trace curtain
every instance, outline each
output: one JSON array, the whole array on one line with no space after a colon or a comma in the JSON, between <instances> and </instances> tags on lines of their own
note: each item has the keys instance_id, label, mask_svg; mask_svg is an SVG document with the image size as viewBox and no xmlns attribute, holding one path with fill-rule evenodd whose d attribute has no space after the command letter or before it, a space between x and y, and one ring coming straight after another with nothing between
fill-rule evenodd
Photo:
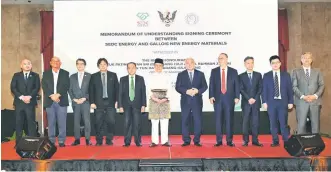
<instances>
[{"instance_id":1,"label":"curtain","mask_svg":"<svg viewBox=\"0 0 331 172\"><path fill-rule=\"evenodd\" d=\"M278 11L278 38L279 42L278 44L279 52L279 56L281 60L282 63L281 68L282 71L287 71L287 53L289 50L289 38L288 25L288 21L287 10L285 9L281 9L279 10Z\"/></svg>"},{"instance_id":2,"label":"curtain","mask_svg":"<svg viewBox=\"0 0 331 172\"><path fill-rule=\"evenodd\" d=\"M41 42L40 48L41 58L43 62L43 70L45 71L49 69L50 69L50 60L53 56L53 11L40 11L41 23L41 39L40 44ZM43 111L43 127L44 135L48 135L46 134L48 133L46 129L48 125L47 122L47 115L45 109Z\"/></svg>"}]
</instances>

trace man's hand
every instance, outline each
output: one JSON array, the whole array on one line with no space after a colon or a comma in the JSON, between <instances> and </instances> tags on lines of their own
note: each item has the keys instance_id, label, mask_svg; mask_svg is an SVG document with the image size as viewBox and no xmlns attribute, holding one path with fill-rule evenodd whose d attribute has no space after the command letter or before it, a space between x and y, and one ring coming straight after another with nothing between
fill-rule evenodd
<instances>
[{"instance_id":1,"label":"man's hand","mask_svg":"<svg viewBox=\"0 0 331 172\"><path fill-rule=\"evenodd\" d=\"M303 96L303 98L302 99L307 102L310 102L309 96Z\"/></svg>"},{"instance_id":2,"label":"man's hand","mask_svg":"<svg viewBox=\"0 0 331 172\"><path fill-rule=\"evenodd\" d=\"M79 101L81 101L83 104L86 100L86 98L80 98Z\"/></svg>"},{"instance_id":3,"label":"man's hand","mask_svg":"<svg viewBox=\"0 0 331 172\"><path fill-rule=\"evenodd\" d=\"M168 99L159 99L160 101L159 100L160 105L162 103L164 103L168 101Z\"/></svg>"},{"instance_id":4,"label":"man's hand","mask_svg":"<svg viewBox=\"0 0 331 172\"><path fill-rule=\"evenodd\" d=\"M264 110L265 109L269 108L267 107L269 106L265 103L263 103Z\"/></svg>"},{"instance_id":5,"label":"man's hand","mask_svg":"<svg viewBox=\"0 0 331 172\"><path fill-rule=\"evenodd\" d=\"M193 96L194 94L194 93L193 89L188 89L186 92L187 95Z\"/></svg>"},{"instance_id":6,"label":"man's hand","mask_svg":"<svg viewBox=\"0 0 331 172\"><path fill-rule=\"evenodd\" d=\"M256 100L252 98L251 97L248 101L250 105L254 104L256 101Z\"/></svg>"},{"instance_id":7,"label":"man's hand","mask_svg":"<svg viewBox=\"0 0 331 172\"><path fill-rule=\"evenodd\" d=\"M210 103L213 104L214 104L215 100L215 98L213 97L211 98L210 99Z\"/></svg>"},{"instance_id":8,"label":"man's hand","mask_svg":"<svg viewBox=\"0 0 331 172\"><path fill-rule=\"evenodd\" d=\"M116 107L114 108L117 108L118 104L116 101L114 106Z\"/></svg>"},{"instance_id":9,"label":"man's hand","mask_svg":"<svg viewBox=\"0 0 331 172\"><path fill-rule=\"evenodd\" d=\"M317 99L315 95L310 95L306 96L308 97L308 102L311 102Z\"/></svg>"},{"instance_id":10,"label":"man's hand","mask_svg":"<svg viewBox=\"0 0 331 172\"><path fill-rule=\"evenodd\" d=\"M144 113L145 111L145 106L142 106L141 108L141 112Z\"/></svg>"},{"instance_id":11,"label":"man's hand","mask_svg":"<svg viewBox=\"0 0 331 172\"><path fill-rule=\"evenodd\" d=\"M235 104L238 104L239 103L239 99L237 98L234 99Z\"/></svg>"},{"instance_id":12,"label":"man's hand","mask_svg":"<svg viewBox=\"0 0 331 172\"><path fill-rule=\"evenodd\" d=\"M199 90L195 88L193 88L193 91L194 95L198 94L199 92Z\"/></svg>"},{"instance_id":13,"label":"man's hand","mask_svg":"<svg viewBox=\"0 0 331 172\"><path fill-rule=\"evenodd\" d=\"M31 97L29 96L24 96L23 95L22 100L25 104L29 104L30 102Z\"/></svg>"},{"instance_id":14,"label":"man's hand","mask_svg":"<svg viewBox=\"0 0 331 172\"><path fill-rule=\"evenodd\" d=\"M91 104L91 108L94 109L98 108L97 107L95 104Z\"/></svg>"},{"instance_id":15,"label":"man's hand","mask_svg":"<svg viewBox=\"0 0 331 172\"><path fill-rule=\"evenodd\" d=\"M124 111L123 107L120 107L119 110L120 113L123 113Z\"/></svg>"},{"instance_id":16,"label":"man's hand","mask_svg":"<svg viewBox=\"0 0 331 172\"><path fill-rule=\"evenodd\" d=\"M293 108L293 104L288 104L288 109L292 109Z\"/></svg>"}]
</instances>

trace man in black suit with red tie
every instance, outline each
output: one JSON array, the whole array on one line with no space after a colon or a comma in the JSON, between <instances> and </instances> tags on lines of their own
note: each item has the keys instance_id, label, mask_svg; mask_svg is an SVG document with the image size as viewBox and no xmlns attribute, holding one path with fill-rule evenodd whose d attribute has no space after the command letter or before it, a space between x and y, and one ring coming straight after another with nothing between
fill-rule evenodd
<instances>
[{"instance_id":1,"label":"man in black suit with red tie","mask_svg":"<svg viewBox=\"0 0 331 172\"><path fill-rule=\"evenodd\" d=\"M11 91L14 96L14 102L16 118L16 142L17 144L22 137L22 133L24 122L26 118L28 127L28 131L27 136L36 136L35 112L35 108L37 104L37 100L36 98L40 88L40 79L37 73L31 71L32 67L31 61L27 59L23 59L21 63L21 67L22 71L14 74L11 83Z\"/></svg>"},{"instance_id":2,"label":"man in black suit with red tie","mask_svg":"<svg viewBox=\"0 0 331 172\"><path fill-rule=\"evenodd\" d=\"M145 82L143 77L136 74L136 65L133 61L127 64L128 75L124 76L120 79L119 96L119 100L118 104L121 113L124 113L125 122L124 125L124 147L130 146L132 135L133 133L136 146L141 147L141 136L140 131L141 125L141 117L143 112L145 112L146 102L146 89Z\"/></svg>"}]
</instances>

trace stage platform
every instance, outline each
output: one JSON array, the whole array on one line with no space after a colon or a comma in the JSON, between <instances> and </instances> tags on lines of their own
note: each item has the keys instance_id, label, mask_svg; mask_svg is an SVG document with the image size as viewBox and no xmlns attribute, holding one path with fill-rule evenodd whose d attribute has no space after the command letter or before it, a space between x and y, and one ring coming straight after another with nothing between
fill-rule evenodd
<instances>
[{"instance_id":1,"label":"stage platform","mask_svg":"<svg viewBox=\"0 0 331 172\"><path fill-rule=\"evenodd\" d=\"M242 135L233 136L236 147L229 147L224 145L219 147L214 147L215 141L215 136L211 135L203 135L201 138L202 147L197 147L193 145L185 147L181 147L182 141L180 135L171 135L170 140L172 147L164 147L160 146L152 148L148 147L150 143L150 136L142 136L142 147L135 147L133 140L130 147L123 147L123 136L115 136L113 141L115 145L111 146L104 145L102 146L85 146L85 139L81 138L81 146L70 146L74 139L73 137L68 137L66 141L66 147L62 148L58 147L58 149L51 159L47 160L23 160L16 154L13 141L2 143L1 148L2 170L18 171L32 171L45 169L53 171L57 170L66 171L87 171L91 170L96 171L115 171L119 170L132 171L146 170L163 171L182 170L231 171L237 170L246 171L254 170L265 171L286 171L290 170L303 171L308 171L313 169L326 170L331 170L331 138L323 138L326 147L319 157L291 157L282 146L278 147L270 147L271 139L271 135L260 135L260 142L264 144L264 147L256 147L254 146L242 147ZM92 136L92 143L95 144L95 140ZM227 143L224 139L222 143Z\"/></svg>"}]
</instances>

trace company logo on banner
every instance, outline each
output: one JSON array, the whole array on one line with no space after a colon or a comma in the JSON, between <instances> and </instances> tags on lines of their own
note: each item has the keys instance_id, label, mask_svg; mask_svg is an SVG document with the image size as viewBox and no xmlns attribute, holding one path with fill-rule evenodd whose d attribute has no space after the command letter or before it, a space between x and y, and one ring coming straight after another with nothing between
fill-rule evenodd
<instances>
[{"instance_id":1,"label":"company logo on banner","mask_svg":"<svg viewBox=\"0 0 331 172\"><path fill-rule=\"evenodd\" d=\"M148 21L144 21L149 17L149 14L146 12L140 12L136 15L140 20L141 21L137 21L137 26L140 27L148 27Z\"/></svg>"},{"instance_id":2,"label":"company logo on banner","mask_svg":"<svg viewBox=\"0 0 331 172\"><path fill-rule=\"evenodd\" d=\"M158 11L160 18L163 23L165 23L165 26L168 27L174 22L176 16L177 10L173 12L172 13L170 17L170 12L168 12L168 11L163 14L162 12Z\"/></svg>"},{"instance_id":3,"label":"company logo on banner","mask_svg":"<svg viewBox=\"0 0 331 172\"><path fill-rule=\"evenodd\" d=\"M187 24L192 25L194 25L198 23L199 22L199 18L196 14L192 13L191 13L187 14L187 15L185 19Z\"/></svg>"}]
</instances>

